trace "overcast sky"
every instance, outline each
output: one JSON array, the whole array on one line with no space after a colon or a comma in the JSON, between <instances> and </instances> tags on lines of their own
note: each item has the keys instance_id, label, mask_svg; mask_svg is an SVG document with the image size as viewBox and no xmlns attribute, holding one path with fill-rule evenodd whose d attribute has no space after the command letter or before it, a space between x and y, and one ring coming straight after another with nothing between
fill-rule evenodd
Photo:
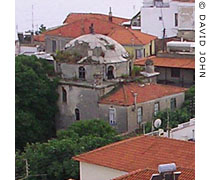
<instances>
[{"instance_id":1,"label":"overcast sky","mask_svg":"<svg viewBox=\"0 0 210 180\"><path fill-rule=\"evenodd\" d=\"M112 7L112 11L114 16L118 16L130 18L134 15L139 11L142 4L142 0L16 0L15 8L16 6L15 19L16 29L20 32L27 30L32 29L32 4L33 6L34 26L34 30L37 30L40 25L43 24L48 28L62 24L63 21L68 14L72 12L99 13L108 14L110 5Z\"/></svg>"}]
</instances>

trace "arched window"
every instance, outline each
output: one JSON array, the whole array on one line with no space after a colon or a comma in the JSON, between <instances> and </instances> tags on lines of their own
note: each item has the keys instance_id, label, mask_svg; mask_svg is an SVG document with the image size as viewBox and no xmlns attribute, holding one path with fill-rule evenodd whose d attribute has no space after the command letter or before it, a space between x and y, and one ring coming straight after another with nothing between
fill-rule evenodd
<instances>
[{"instance_id":1,"label":"arched window","mask_svg":"<svg viewBox=\"0 0 210 180\"><path fill-rule=\"evenodd\" d=\"M78 108L76 108L75 111L75 118L78 122L80 119L80 113Z\"/></svg>"},{"instance_id":2,"label":"arched window","mask_svg":"<svg viewBox=\"0 0 210 180\"><path fill-rule=\"evenodd\" d=\"M67 94L66 90L62 87L62 98L63 102L67 102Z\"/></svg>"},{"instance_id":3,"label":"arched window","mask_svg":"<svg viewBox=\"0 0 210 180\"><path fill-rule=\"evenodd\" d=\"M109 66L108 68L108 72L107 75L108 79L113 79L114 77L113 70L114 72L114 67L113 66Z\"/></svg>"},{"instance_id":4,"label":"arched window","mask_svg":"<svg viewBox=\"0 0 210 180\"><path fill-rule=\"evenodd\" d=\"M85 77L85 68L81 66L80 68L79 66L79 79L83 79L84 81Z\"/></svg>"}]
</instances>

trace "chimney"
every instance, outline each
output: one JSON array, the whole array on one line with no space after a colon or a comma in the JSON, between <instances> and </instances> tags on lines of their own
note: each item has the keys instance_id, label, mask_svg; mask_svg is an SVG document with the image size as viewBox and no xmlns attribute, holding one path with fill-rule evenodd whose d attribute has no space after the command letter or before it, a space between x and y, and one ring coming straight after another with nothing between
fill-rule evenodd
<instances>
[{"instance_id":1,"label":"chimney","mask_svg":"<svg viewBox=\"0 0 210 180\"><path fill-rule=\"evenodd\" d=\"M112 22L112 13L111 8L110 6L109 13L109 21Z\"/></svg>"},{"instance_id":2,"label":"chimney","mask_svg":"<svg viewBox=\"0 0 210 180\"><path fill-rule=\"evenodd\" d=\"M94 26L92 22L90 28L89 26L90 34L94 34Z\"/></svg>"},{"instance_id":3,"label":"chimney","mask_svg":"<svg viewBox=\"0 0 210 180\"><path fill-rule=\"evenodd\" d=\"M24 37L23 33L18 33L18 39L20 43L20 44L24 42Z\"/></svg>"},{"instance_id":4,"label":"chimney","mask_svg":"<svg viewBox=\"0 0 210 180\"><path fill-rule=\"evenodd\" d=\"M154 69L154 64L152 60L151 59L147 59L149 60L146 60L145 65L145 71L148 73L154 73L155 72Z\"/></svg>"}]
</instances>

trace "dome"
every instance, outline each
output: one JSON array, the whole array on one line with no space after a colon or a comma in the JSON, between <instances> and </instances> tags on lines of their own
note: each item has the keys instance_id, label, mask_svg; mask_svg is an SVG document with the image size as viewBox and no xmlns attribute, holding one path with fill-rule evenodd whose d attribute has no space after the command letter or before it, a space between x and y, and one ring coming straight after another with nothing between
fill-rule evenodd
<instances>
[{"instance_id":1,"label":"dome","mask_svg":"<svg viewBox=\"0 0 210 180\"><path fill-rule=\"evenodd\" d=\"M127 62L129 57L128 53L127 52L124 47L114 40L107 36L99 34L86 34L88 35L83 35L73 40L66 44L65 49L65 51L70 51L71 53L75 53L79 56L80 56L79 60L77 62L78 64L83 63L87 61L91 61L91 63L100 63L98 64L106 63L112 63Z\"/></svg>"}]
</instances>

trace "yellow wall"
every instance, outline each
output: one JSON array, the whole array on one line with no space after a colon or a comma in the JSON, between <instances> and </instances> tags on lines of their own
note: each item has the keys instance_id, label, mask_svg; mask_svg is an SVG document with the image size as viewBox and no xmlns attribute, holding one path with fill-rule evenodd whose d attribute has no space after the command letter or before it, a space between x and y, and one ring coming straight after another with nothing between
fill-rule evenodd
<instances>
[{"instance_id":1,"label":"yellow wall","mask_svg":"<svg viewBox=\"0 0 210 180\"><path fill-rule=\"evenodd\" d=\"M136 49L143 49L141 50L145 49L145 57L147 57L151 55L150 52L150 43L149 43L143 46L139 45L141 46L133 46L129 45L131 46L123 45L123 46L128 52L131 56L132 57L136 58L134 57L136 57ZM155 43L154 39L151 43L152 43L152 54L155 54Z\"/></svg>"}]
</instances>

